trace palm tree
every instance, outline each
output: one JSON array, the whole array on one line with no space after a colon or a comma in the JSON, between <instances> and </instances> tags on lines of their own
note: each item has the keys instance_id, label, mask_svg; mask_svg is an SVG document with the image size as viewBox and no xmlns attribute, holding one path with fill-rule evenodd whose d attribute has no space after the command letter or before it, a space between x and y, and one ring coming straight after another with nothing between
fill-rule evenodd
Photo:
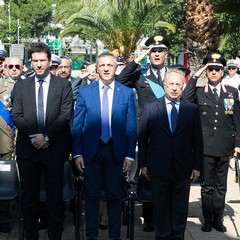
<instances>
[{"instance_id":1,"label":"palm tree","mask_svg":"<svg viewBox=\"0 0 240 240\"><path fill-rule=\"evenodd\" d=\"M239 37L240 31L240 24L239 26L240 18L239 10L240 8L240 1L235 1L234 3L230 0L217 0L215 6L216 4L216 13L217 19L219 23L219 28L218 28L220 36L220 41L219 50L223 52L225 52L225 56L229 58L235 57L240 55L240 41Z\"/></svg>"},{"instance_id":2,"label":"palm tree","mask_svg":"<svg viewBox=\"0 0 240 240\"><path fill-rule=\"evenodd\" d=\"M81 38L96 40L98 39L104 43L105 48L111 51L117 51L119 55L130 56L135 49L138 42L146 32L146 28L149 35L157 28L163 26L175 31L175 27L167 22L161 22L161 20L158 13L163 5L160 0L145 1L147 0L137 0L133 1L127 0L92 0L90 1L82 0L82 6L81 10L74 13L66 20L65 30L62 35L69 34L74 34L78 31Z\"/></svg>"},{"instance_id":3,"label":"palm tree","mask_svg":"<svg viewBox=\"0 0 240 240\"><path fill-rule=\"evenodd\" d=\"M218 22L215 15L215 7L212 0L188 0L185 6L185 11L186 17L185 22L186 38L185 47L193 54L190 54L189 63L191 68L196 67L198 70L200 62L199 64L200 59L204 58L208 52L215 51L218 49L219 39L217 32Z\"/></svg>"}]
</instances>

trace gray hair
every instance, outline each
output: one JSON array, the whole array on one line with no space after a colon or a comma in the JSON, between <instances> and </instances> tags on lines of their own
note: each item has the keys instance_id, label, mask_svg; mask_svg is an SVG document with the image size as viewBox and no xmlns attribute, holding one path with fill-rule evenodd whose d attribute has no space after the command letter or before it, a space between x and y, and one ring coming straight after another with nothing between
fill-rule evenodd
<instances>
[{"instance_id":1,"label":"gray hair","mask_svg":"<svg viewBox=\"0 0 240 240\"><path fill-rule=\"evenodd\" d=\"M184 85L185 79L185 73L177 68L172 68L168 70L165 74L163 82L165 83L168 79L170 74L173 73L180 74L182 77L182 82Z\"/></svg>"},{"instance_id":2,"label":"gray hair","mask_svg":"<svg viewBox=\"0 0 240 240\"><path fill-rule=\"evenodd\" d=\"M117 65L117 59L116 58L112 53L108 52L105 52L101 53L98 57L96 62L98 67L98 62L99 58L106 57L113 57L114 59L115 64Z\"/></svg>"}]
</instances>

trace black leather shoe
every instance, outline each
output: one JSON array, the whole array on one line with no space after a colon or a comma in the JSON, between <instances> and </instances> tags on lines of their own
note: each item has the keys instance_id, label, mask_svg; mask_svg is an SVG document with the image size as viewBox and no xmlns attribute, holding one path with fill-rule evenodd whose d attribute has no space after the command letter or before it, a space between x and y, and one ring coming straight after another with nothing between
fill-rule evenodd
<instances>
[{"instance_id":1,"label":"black leather shoe","mask_svg":"<svg viewBox=\"0 0 240 240\"><path fill-rule=\"evenodd\" d=\"M0 232L5 233L9 233L10 231L10 225L7 223L4 223L0 224Z\"/></svg>"},{"instance_id":2,"label":"black leather shoe","mask_svg":"<svg viewBox=\"0 0 240 240\"><path fill-rule=\"evenodd\" d=\"M222 232L226 232L227 230L225 226L224 226L222 222L212 222L212 227L216 229L217 231Z\"/></svg>"},{"instance_id":3,"label":"black leather shoe","mask_svg":"<svg viewBox=\"0 0 240 240\"><path fill-rule=\"evenodd\" d=\"M212 228L211 229L211 224L207 222L205 222L201 229L203 232L211 232Z\"/></svg>"},{"instance_id":4,"label":"black leather shoe","mask_svg":"<svg viewBox=\"0 0 240 240\"><path fill-rule=\"evenodd\" d=\"M144 232L153 232L154 231L153 222L150 220L144 220L143 229Z\"/></svg>"},{"instance_id":5,"label":"black leather shoe","mask_svg":"<svg viewBox=\"0 0 240 240\"><path fill-rule=\"evenodd\" d=\"M108 225L99 224L99 229L103 230L107 230L108 229Z\"/></svg>"}]
</instances>

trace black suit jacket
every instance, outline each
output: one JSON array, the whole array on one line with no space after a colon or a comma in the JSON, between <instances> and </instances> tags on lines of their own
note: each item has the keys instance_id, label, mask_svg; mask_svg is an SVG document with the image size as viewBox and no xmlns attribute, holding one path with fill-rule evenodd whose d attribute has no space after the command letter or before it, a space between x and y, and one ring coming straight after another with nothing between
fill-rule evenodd
<instances>
[{"instance_id":1,"label":"black suit jacket","mask_svg":"<svg viewBox=\"0 0 240 240\"><path fill-rule=\"evenodd\" d=\"M69 123L72 116L73 105L71 85L69 81L65 79L52 75L51 75L49 88L48 92L45 125L45 129L44 133L50 138L50 145L47 150L52 152L53 156L60 157L66 157L69 151L70 135L70 130ZM17 151L17 155L22 158L30 158L36 150L31 144L29 135L38 133L36 102L35 89L35 78L32 77L18 82L15 86L14 93L15 91L12 111L13 121L18 130L16 149Z\"/></svg>"},{"instance_id":2,"label":"black suit jacket","mask_svg":"<svg viewBox=\"0 0 240 240\"><path fill-rule=\"evenodd\" d=\"M229 156L233 153L234 147L240 147L240 112L238 96L238 92L235 88L228 86L221 86L221 91L220 96L218 101L216 101L208 85L201 87L196 87L197 79L191 78L188 83L184 91L184 97L189 100L199 105L202 124L204 144L204 154L207 155L217 157ZM227 102L233 102L233 107L232 112L226 112Z\"/></svg>"},{"instance_id":3,"label":"black suit jacket","mask_svg":"<svg viewBox=\"0 0 240 240\"><path fill-rule=\"evenodd\" d=\"M139 168L147 167L149 176L166 176L170 171L171 167L175 168L175 172L179 178L189 178L193 169L201 171L203 155L203 146L201 124L198 106L185 100L181 100L180 103L177 127L174 133L171 132L169 124L165 101L165 97L163 97L158 100L149 102L145 104L139 128L138 151Z\"/></svg>"}]
</instances>

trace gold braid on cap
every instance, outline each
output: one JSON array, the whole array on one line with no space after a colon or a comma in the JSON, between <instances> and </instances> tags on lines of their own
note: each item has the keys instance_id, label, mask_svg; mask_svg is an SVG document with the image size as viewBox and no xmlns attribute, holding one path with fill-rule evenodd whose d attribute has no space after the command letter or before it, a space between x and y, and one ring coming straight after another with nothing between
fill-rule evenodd
<instances>
[{"instance_id":1,"label":"gold braid on cap","mask_svg":"<svg viewBox=\"0 0 240 240\"><path fill-rule=\"evenodd\" d=\"M160 44L160 43L163 39L163 37L161 36L155 36L154 39L156 43L156 45Z\"/></svg>"}]
</instances>

